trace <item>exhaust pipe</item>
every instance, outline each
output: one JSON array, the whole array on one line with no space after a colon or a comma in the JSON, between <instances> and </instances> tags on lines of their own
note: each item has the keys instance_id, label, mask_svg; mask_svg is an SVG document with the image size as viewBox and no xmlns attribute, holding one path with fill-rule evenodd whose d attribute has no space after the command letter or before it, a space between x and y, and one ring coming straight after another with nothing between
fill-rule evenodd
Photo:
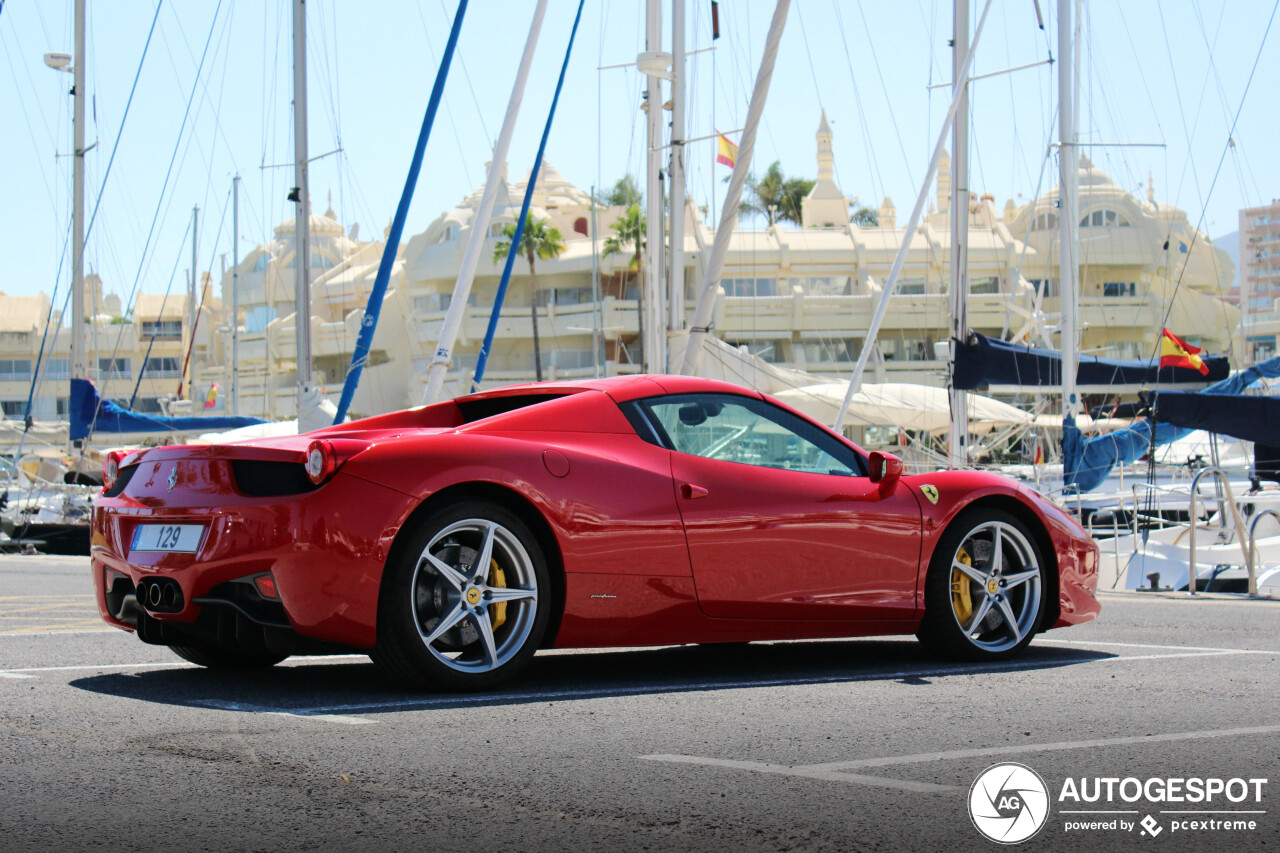
<instances>
[{"instance_id":1,"label":"exhaust pipe","mask_svg":"<svg viewBox=\"0 0 1280 853\"><path fill-rule=\"evenodd\" d=\"M164 596L161 586L158 582L154 582L148 585L147 596L148 604L154 608L160 606L163 600Z\"/></svg>"}]
</instances>

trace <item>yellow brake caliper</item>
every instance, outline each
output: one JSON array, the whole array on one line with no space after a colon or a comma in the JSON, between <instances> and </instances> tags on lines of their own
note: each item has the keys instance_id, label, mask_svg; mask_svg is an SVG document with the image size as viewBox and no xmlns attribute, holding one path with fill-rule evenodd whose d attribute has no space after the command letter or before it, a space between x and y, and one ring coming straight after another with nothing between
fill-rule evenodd
<instances>
[{"instance_id":1,"label":"yellow brake caliper","mask_svg":"<svg viewBox=\"0 0 1280 853\"><path fill-rule=\"evenodd\" d=\"M973 611L973 607L970 592L971 579L959 569L952 567L951 589L953 604L953 609L959 621L963 625L968 623ZM957 554L957 560L967 566L972 566L972 558L962 547Z\"/></svg>"},{"instance_id":2,"label":"yellow brake caliper","mask_svg":"<svg viewBox=\"0 0 1280 853\"><path fill-rule=\"evenodd\" d=\"M506 621L507 602L497 602L489 606L489 614L493 631L497 629ZM488 581L488 586L496 588L503 588L507 586L504 572L499 566L496 560L491 560L491 566Z\"/></svg>"}]
</instances>

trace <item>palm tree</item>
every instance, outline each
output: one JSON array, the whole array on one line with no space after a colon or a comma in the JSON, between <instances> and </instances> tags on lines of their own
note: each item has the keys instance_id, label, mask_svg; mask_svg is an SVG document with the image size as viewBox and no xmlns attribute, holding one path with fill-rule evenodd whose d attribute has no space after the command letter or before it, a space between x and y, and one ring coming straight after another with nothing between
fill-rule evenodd
<instances>
[{"instance_id":1,"label":"palm tree","mask_svg":"<svg viewBox=\"0 0 1280 853\"><path fill-rule=\"evenodd\" d=\"M623 177L617 180L609 190L602 192L597 192L596 197L597 203L606 206L619 206L626 207L632 204L639 204L643 202L643 193L639 188L633 175L627 172Z\"/></svg>"},{"instance_id":2,"label":"palm tree","mask_svg":"<svg viewBox=\"0 0 1280 853\"><path fill-rule=\"evenodd\" d=\"M740 215L765 215L771 227L777 220L789 221L798 225L802 224L802 201L813 188L815 181L797 177L786 177L780 167L780 161L775 161L767 169L762 179L748 178L747 185L749 199L740 204Z\"/></svg>"},{"instance_id":3,"label":"palm tree","mask_svg":"<svg viewBox=\"0 0 1280 853\"><path fill-rule=\"evenodd\" d=\"M536 381L542 382L542 375L538 328L537 287L535 259L549 260L558 257L565 249L561 233L545 219L535 220L531 211L527 216L517 253L524 255L530 267L531 291L531 307ZM495 263L505 260L510 250L516 227L515 223L508 223L501 232L508 239L495 244L493 256Z\"/></svg>"},{"instance_id":4,"label":"palm tree","mask_svg":"<svg viewBox=\"0 0 1280 853\"><path fill-rule=\"evenodd\" d=\"M644 321L643 284L640 280L642 254L645 247L646 219L641 212L639 203L631 203L624 215L609 226L616 234L607 238L603 246L602 257L629 252L632 256L629 268L636 271L637 278L638 326L640 345L640 364L644 370Z\"/></svg>"}]
</instances>

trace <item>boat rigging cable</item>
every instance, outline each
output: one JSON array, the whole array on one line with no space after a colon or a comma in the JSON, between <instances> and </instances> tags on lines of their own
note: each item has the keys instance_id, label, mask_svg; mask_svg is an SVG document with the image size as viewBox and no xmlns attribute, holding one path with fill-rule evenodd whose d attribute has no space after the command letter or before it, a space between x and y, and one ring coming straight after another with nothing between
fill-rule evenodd
<instances>
[{"instance_id":1,"label":"boat rigging cable","mask_svg":"<svg viewBox=\"0 0 1280 853\"><path fill-rule=\"evenodd\" d=\"M183 255L183 249L185 242L191 231L191 221L188 220L187 228L180 242L178 251L175 261L158 314L157 322L148 342L148 346L142 361L142 365L138 372L138 379L129 401L128 408L133 409L138 395L145 370L150 358L153 347L159 332L160 325L171 290L173 281L176 276L177 269Z\"/></svg>"},{"instance_id":2,"label":"boat rigging cable","mask_svg":"<svg viewBox=\"0 0 1280 853\"><path fill-rule=\"evenodd\" d=\"M527 221L531 219L530 208L545 150L562 90L585 0L580 0L554 94L532 169L529 176L520 213L517 219L483 343L479 352L471 388L473 392L478 390L483 377L488 355L492 345L516 257L520 252L522 239ZM533 322L536 336L536 315L537 294L533 293L533 302L535 309Z\"/></svg>"},{"instance_id":3,"label":"boat rigging cable","mask_svg":"<svg viewBox=\"0 0 1280 853\"><path fill-rule=\"evenodd\" d=\"M1168 306L1162 319L1161 327L1166 326L1173 306L1173 302L1180 288L1196 242L1201 234L1207 212L1207 203L1212 196L1220 175L1228 152L1232 149L1235 132L1245 102L1262 56L1265 45L1276 16L1277 9L1280 9L1280 0L1276 1L1270 17L1238 106L1226 141L1223 145L1221 155L1195 230L1192 235L1191 242L1188 246L1187 257L1183 262ZM1160 341L1157 340L1153 348L1152 359L1159 354Z\"/></svg>"},{"instance_id":4,"label":"boat rigging cable","mask_svg":"<svg viewBox=\"0 0 1280 853\"><path fill-rule=\"evenodd\" d=\"M370 351L374 334L396 256L409 207L421 168L425 150L439 106L467 6L469 0L459 0L451 31L429 100L400 201L393 221L372 290L361 322L361 326L333 423L338 424L344 420Z\"/></svg>"}]
</instances>

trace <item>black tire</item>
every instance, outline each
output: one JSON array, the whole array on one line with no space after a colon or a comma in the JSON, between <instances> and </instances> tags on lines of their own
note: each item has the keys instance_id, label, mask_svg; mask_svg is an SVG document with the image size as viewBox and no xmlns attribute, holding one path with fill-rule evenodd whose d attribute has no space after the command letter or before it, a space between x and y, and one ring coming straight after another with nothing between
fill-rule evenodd
<instances>
[{"instance_id":1,"label":"black tire","mask_svg":"<svg viewBox=\"0 0 1280 853\"><path fill-rule=\"evenodd\" d=\"M253 652L235 651L214 646L194 645L171 645L169 648L180 657L190 662L210 669L227 670L243 670L268 668L284 660L287 656L264 651Z\"/></svg>"},{"instance_id":2,"label":"black tire","mask_svg":"<svg viewBox=\"0 0 1280 853\"><path fill-rule=\"evenodd\" d=\"M1049 588L1044 575L1044 560L1034 536L1020 519L1003 510L979 507L962 512L944 532L932 557L925 584L925 615L916 636L934 653L956 660L991 661L1012 658L1023 651L1040 628L1045 608L1045 593ZM999 565L995 561L995 546L997 531L1001 545ZM966 562L973 574L967 573L958 566Z\"/></svg>"},{"instance_id":3,"label":"black tire","mask_svg":"<svg viewBox=\"0 0 1280 853\"><path fill-rule=\"evenodd\" d=\"M404 686L454 691L485 690L511 677L527 665L541 643L547 628L553 599L545 556L535 536L518 516L503 505L483 500L472 500L438 510L417 525L384 572L380 592L376 646L372 658L387 677ZM483 572L479 563L488 537L492 556Z\"/></svg>"}]
</instances>

